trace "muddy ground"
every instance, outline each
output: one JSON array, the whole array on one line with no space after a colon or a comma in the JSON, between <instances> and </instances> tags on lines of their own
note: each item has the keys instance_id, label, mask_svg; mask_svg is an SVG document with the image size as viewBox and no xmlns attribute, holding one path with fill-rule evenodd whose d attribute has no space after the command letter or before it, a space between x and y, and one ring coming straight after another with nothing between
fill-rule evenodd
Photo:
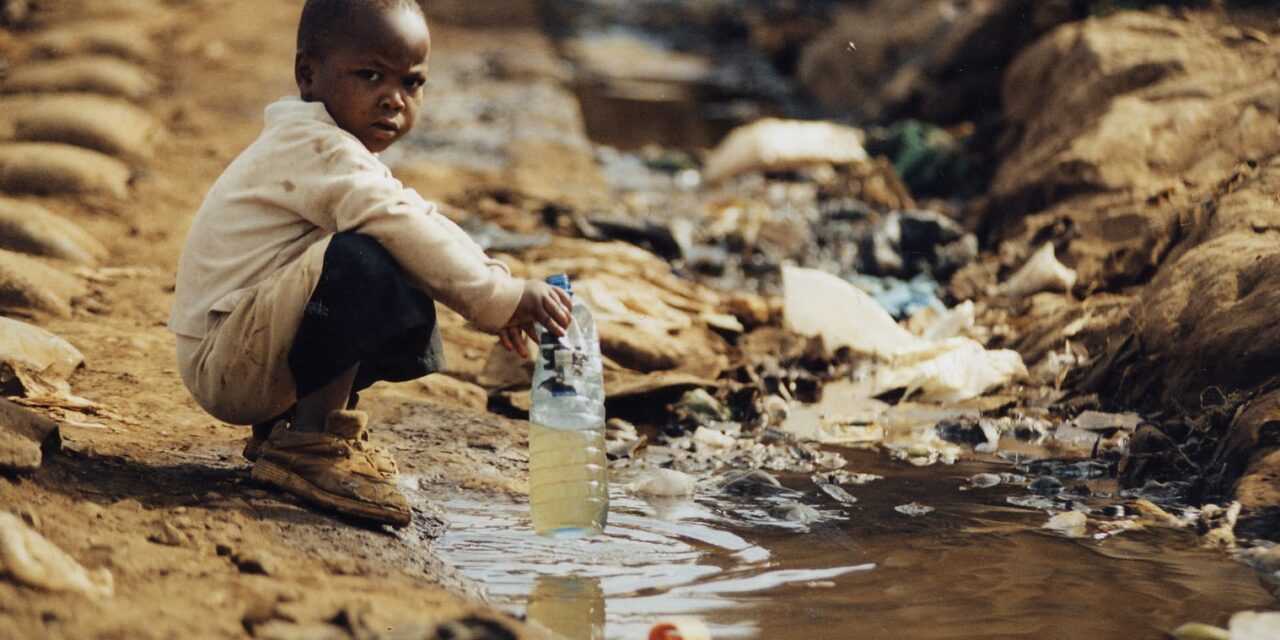
<instances>
[{"instance_id":1,"label":"muddy ground","mask_svg":"<svg viewBox=\"0 0 1280 640\"><path fill-rule=\"evenodd\" d=\"M293 34L301 2L175 2L164 6L163 54L147 67L161 78L164 90L144 106L170 129L127 200L55 197L33 199L85 226L111 250L108 265L128 269L128 275L96 285L94 311L40 323L82 349L86 363L73 380L76 392L111 409L93 428L63 428L63 450L34 475L0 479L0 503L30 519L45 536L92 568L107 567L115 577L116 597L93 603L76 596L41 595L0 580L0 636L7 638L68 637L170 638L175 637L325 637L325 633L403 632L405 637L430 637L441 622L474 616L507 620L467 596L476 592L431 557L431 540L442 525L437 513L420 511L412 528L398 532L372 530L321 515L251 485L240 451L246 431L213 421L191 401L175 371L173 336L164 328L172 296L174 267L191 218L204 192L226 164L259 133L263 106L295 90L292 76ZM376 437L395 442L405 471L444 483L518 489L525 468L501 456L506 448L522 446L526 426L483 413L433 408L433 431L401 437L382 429ZM458 40L505 45L509 34L454 30L441 25L435 28L436 46L446 51ZM370 398L376 420L391 418L400 405L379 406ZM36 18L55 23L61 16L56 7Z\"/></svg>"}]
</instances>

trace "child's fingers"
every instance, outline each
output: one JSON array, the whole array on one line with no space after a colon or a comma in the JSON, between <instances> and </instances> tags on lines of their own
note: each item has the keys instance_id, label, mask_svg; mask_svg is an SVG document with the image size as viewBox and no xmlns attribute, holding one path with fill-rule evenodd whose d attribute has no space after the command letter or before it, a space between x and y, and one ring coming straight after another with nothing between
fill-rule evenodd
<instances>
[{"instance_id":1,"label":"child's fingers","mask_svg":"<svg viewBox=\"0 0 1280 640\"><path fill-rule=\"evenodd\" d=\"M522 336L527 336L527 339L537 343L538 341L536 330L533 325L524 325L517 331L518 337Z\"/></svg>"},{"instance_id":2,"label":"child's fingers","mask_svg":"<svg viewBox=\"0 0 1280 640\"><path fill-rule=\"evenodd\" d=\"M502 329L499 333L500 341L507 350L511 352L519 355L523 358L528 358L528 353L527 348L524 343L523 336L518 328L510 327Z\"/></svg>"},{"instance_id":3,"label":"child's fingers","mask_svg":"<svg viewBox=\"0 0 1280 640\"><path fill-rule=\"evenodd\" d=\"M554 330L557 335L564 335L571 321L571 315L566 306L562 304L562 300L557 296L545 298L543 301L542 310L545 316L544 325L549 321L552 326L547 326ZM568 295L560 290L554 290L561 295Z\"/></svg>"}]
</instances>

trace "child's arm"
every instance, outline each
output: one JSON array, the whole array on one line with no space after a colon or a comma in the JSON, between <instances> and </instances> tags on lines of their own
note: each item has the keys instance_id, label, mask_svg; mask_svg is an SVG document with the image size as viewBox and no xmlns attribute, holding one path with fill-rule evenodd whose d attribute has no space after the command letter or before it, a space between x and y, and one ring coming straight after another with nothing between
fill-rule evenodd
<instances>
[{"instance_id":1,"label":"child's arm","mask_svg":"<svg viewBox=\"0 0 1280 640\"><path fill-rule=\"evenodd\" d=\"M306 166L298 167L298 179L295 188L301 199L298 212L322 228L367 234L380 242L396 259L415 283L435 299L458 312L483 330L495 332L507 325L515 313L525 291L525 282L512 277L505 265L491 259L455 224L437 211L435 207L393 178L384 165L363 151L344 146L358 142L322 140L331 146L310 155Z\"/></svg>"}]
</instances>

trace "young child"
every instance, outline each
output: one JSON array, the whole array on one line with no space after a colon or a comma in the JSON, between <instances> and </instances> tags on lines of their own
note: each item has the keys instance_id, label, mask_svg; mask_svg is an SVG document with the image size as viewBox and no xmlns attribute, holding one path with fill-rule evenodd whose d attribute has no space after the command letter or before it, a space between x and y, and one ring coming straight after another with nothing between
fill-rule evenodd
<instances>
[{"instance_id":1,"label":"young child","mask_svg":"<svg viewBox=\"0 0 1280 640\"><path fill-rule=\"evenodd\" d=\"M483 330L499 333L505 346L522 353L534 321L561 335L571 320L568 294L543 283L514 279L504 265L491 259L461 230L415 192L402 186L376 156L411 131L422 103L431 42L426 18L416 0L308 0L301 17L295 72L301 98L285 98L266 108L263 134L230 165L212 187L195 218L180 260L169 328L176 334L181 378L201 406L223 422L255 426L244 455L255 462L252 477L339 512L400 526L410 523L410 506L395 485L396 465L386 452L367 443L367 415L353 410L358 391L380 380L405 381L440 369L441 351L433 300L439 300Z\"/></svg>"}]
</instances>

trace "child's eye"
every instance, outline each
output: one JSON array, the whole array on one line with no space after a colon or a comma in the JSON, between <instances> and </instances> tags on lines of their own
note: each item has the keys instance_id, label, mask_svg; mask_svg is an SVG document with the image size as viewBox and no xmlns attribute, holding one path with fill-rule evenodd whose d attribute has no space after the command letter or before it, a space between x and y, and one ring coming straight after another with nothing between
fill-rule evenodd
<instances>
[{"instance_id":1,"label":"child's eye","mask_svg":"<svg viewBox=\"0 0 1280 640\"><path fill-rule=\"evenodd\" d=\"M368 81L374 83L381 81L382 77L383 77L381 73L377 71L369 69L357 70L357 74L360 78Z\"/></svg>"},{"instance_id":2,"label":"child's eye","mask_svg":"<svg viewBox=\"0 0 1280 640\"><path fill-rule=\"evenodd\" d=\"M425 80L421 78L406 78L404 81L404 86L411 91L415 91L424 86Z\"/></svg>"}]
</instances>

